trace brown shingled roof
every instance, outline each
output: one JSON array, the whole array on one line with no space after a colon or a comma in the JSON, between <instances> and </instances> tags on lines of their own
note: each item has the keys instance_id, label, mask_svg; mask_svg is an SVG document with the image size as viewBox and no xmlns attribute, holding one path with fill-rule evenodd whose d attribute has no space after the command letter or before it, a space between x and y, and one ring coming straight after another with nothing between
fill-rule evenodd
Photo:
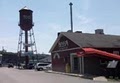
<instances>
[{"instance_id":1,"label":"brown shingled roof","mask_svg":"<svg viewBox=\"0 0 120 83\"><path fill-rule=\"evenodd\" d=\"M93 34L83 33L79 33L65 32L61 32L57 39L56 40L54 44L50 50L50 53L52 51L61 37L61 36L65 36L66 37L79 46L79 47L84 48L88 47L91 48L120 48L120 36L113 35L99 34Z\"/></svg>"},{"instance_id":2,"label":"brown shingled roof","mask_svg":"<svg viewBox=\"0 0 120 83\"><path fill-rule=\"evenodd\" d=\"M120 36L112 35L107 35L99 34L95 34L81 33L74 33L62 32L61 34L65 36L72 41L81 47L88 47L103 48L103 47L106 48L120 48Z\"/></svg>"}]
</instances>

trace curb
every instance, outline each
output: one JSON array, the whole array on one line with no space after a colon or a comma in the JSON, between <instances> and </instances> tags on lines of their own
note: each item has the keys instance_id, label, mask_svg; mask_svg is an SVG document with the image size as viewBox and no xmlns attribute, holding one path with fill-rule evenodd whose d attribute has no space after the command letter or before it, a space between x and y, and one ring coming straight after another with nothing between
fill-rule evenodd
<instances>
[{"instance_id":1,"label":"curb","mask_svg":"<svg viewBox=\"0 0 120 83\"><path fill-rule=\"evenodd\" d=\"M50 71L46 71L44 72L49 73L58 74L71 76L78 77L85 77L81 74L82 75L78 74L68 73L60 72Z\"/></svg>"},{"instance_id":2,"label":"curb","mask_svg":"<svg viewBox=\"0 0 120 83\"><path fill-rule=\"evenodd\" d=\"M59 74L64 75L76 77L84 78L85 79L89 79L95 81L104 81L104 80L98 80L100 79L95 80L95 76L87 75L78 74L68 73L61 72L49 71L49 70L44 72L48 73ZM108 80L105 80L105 82L106 81Z\"/></svg>"}]
</instances>

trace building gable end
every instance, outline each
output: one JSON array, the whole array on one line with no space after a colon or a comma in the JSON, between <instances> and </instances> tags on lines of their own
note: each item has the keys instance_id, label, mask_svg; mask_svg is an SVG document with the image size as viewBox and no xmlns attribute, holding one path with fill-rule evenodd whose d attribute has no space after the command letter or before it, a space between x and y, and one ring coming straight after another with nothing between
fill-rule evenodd
<instances>
[{"instance_id":1,"label":"building gable end","mask_svg":"<svg viewBox=\"0 0 120 83\"><path fill-rule=\"evenodd\" d=\"M63 36L58 37L53 46L55 47L51 47L53 48L49 51L51 52L56 51L67 50L72 48L76 48L80 47L68 38L66 36L62 35Z\"/></svg>"}]
</instances>

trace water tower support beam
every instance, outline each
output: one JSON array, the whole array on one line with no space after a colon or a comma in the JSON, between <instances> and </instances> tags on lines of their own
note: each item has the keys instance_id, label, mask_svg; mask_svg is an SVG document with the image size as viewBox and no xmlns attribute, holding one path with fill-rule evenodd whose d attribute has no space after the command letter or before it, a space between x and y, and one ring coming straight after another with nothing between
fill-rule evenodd
<instances>
[{"instance_id":1,"label":"water tower support beam","mask_svg":"<svg viewBox=\"0 0 120 83\"><path fill-rule=\"evenodd\" d=\"M29 63L29 58L27 54L28 50L28 44L27 46L28 42L28 32L29 31L25 30L25 54L26 52L25 59L25 64L27 68L27 64Z\"/></svg>"}]
</instances>

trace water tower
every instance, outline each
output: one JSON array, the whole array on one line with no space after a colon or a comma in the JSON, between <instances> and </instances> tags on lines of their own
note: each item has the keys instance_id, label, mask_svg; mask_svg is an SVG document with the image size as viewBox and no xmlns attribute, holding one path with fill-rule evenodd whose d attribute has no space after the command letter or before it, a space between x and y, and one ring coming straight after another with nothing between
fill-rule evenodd
<instances>
[{"instance_id":1,"label":"water tower","mask_svg":"<svg viewBox=\"0 0 120 83\"><path fill-rule=\"evenodd\" d=\"M20 57L24 57L24 59L26 66L28 65L30 57L31 59L31 56L33 60L34 58L33 54L34 55L37 54L37 50L35 41L34 32L32 27L34 26L33 21L32 13L34 12L26 7L25 7L23 8L20 10L19 9L19 14L20 22L19 20L20 31L19 35L18 48L18 56Z\"/></svg>"}]
</instances>

